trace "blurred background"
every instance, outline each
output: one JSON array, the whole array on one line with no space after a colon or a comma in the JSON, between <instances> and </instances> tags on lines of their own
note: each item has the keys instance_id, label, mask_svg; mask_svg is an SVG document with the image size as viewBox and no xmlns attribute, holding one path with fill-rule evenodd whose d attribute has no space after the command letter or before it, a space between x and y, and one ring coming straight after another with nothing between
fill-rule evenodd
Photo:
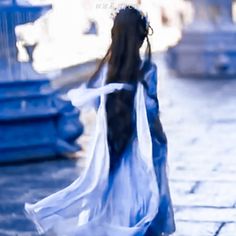
<instances>
[{"instance_id":1,"label":"blurred background","mask_svg":"<svg viewBox=\"0 0 236 236\"><path fill-rule=\"evenodd\" d=\"M0 0L0 189L0 236L11 235L25 236L37 235L33 226L24 216L23 208L24 202L34 202L66 186L79 176L86 162L85 152L94 129L95 113L92 109L79 110L73 106L67 95L69 91L89 79L95 70L100 59L105 55L110 43L110 32L116 10L127 4L133 5L143 11L147 15L154 32L150 37L153 53L153 59L158 67L158 94L160 105L161 119L169 141L169 164L168 169L176 219L177 230L174 236L234 236L236 231L236 142L236 24L236 2L228 0L97 0Z\"/></svg>"}]
</instances>

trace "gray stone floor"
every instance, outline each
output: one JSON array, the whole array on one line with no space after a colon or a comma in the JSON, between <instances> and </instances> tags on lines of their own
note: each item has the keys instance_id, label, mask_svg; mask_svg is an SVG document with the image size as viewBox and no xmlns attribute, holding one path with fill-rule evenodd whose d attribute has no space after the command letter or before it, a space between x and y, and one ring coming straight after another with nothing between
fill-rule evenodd
<instances>
[{"instance_id":1,"label":"gray stone floor","mask_svg":"<svg viewBox=\"0 0 236 236\"><path fill-rule=\"evenodd\" d=\"M58 159L58 160L14 166L10 166L0 167L0 236L32 236L36 235L34 227L25 217L23 209L25 202L34 202L65 187L71 183L75 178L79 176L80 169L76 164L76 162L68 160L62 160Z\"/></svg>"},{"instance_id":2,"label":"gray stone floor","mask_svg":"<svg viewBox=\"0 0 236 236\"><path fill-rule=\"evenodd\" d=\"M236 230L236 162L236 80L212 79L205 80L201 79L190 79L176 78L168 72L160 60L159 65L160 80L159 83L159 97L162 115L161 119L165 128L169 141L169 174L172 196L175 207L175 215L177 223L177 232L173 235L178 236L236 236Z\"/></svg>"},{"instance_id":3,"label":"gray stone floor","mask_svg":"<svg viewBox=\"0 0 236 236\"><path fill-rule=\"evenodd\" d=\"M159 87L159 97L161 109L161 118L169 140L169 174L172 196L174 204L177 227L177 231L173 236L236 236L236 123L236 80L228 80L220 79L214 80L192 79L181 79L168 74L162 60L158 61L160 74ZM79 176L82 163L71 160L59 160L36 163L31 163L20 165L0 167L0 236L36 236L33 225L24 217L23 206L24 202L34 202L66 186Z\"/></svg>"}]
</instances>

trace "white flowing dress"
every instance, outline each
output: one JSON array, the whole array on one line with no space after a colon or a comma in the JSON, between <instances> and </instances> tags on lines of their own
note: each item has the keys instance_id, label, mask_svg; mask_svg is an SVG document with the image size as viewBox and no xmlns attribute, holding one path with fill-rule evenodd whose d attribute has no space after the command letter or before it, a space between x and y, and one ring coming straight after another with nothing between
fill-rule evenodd
<instances>
[{"instance_id":1,"label":"white flowing dress","mask_svg":"<svg viewBox=\"0 0 236 236\"><path fill-rule=\"evenodd\" d=\"M123 154L119 167L113 175L109 175L110 158L108 149L106 111L105 107L106 99L106 95L122 89L131 89L129 84L108 84L96 89L89 89L84 86L71 92L74 98L76 92L76 99L73 100L73 104L78 107L85 106L89 102L100 96L99 106L97 111L95 135L93 137L90 150L87 154L88 164L82 175L66 188L56 193L49 196L34 204L25 203L25 210L27 215L35 224L39 233L42 234L49 232L48 235L71 236L144 236L148 228L158 212L160 200L159 196L158 180L154 170L152 140L148 121L143 84L139 82L137 88L135 96L136 128L133 138Z\"/></svg>"}]
</instances>

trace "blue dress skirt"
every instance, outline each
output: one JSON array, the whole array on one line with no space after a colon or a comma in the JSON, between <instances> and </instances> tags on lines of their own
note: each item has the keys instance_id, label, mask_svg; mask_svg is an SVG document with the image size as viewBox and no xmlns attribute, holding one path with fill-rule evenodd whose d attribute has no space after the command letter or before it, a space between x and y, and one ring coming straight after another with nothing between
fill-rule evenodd
<instances>
[{"instance_id":1,"label":"blue dress skirt","mask_svg":"<svg viewBox=\"0 0 236 236\"><path fill-rule=\"evenodd\" d=\"M166 171L166 167L167 145L159 139L154 127L154 119L158 114L158 103L156 91L157 85L156 67L154 64L151 69L146 73L144 79L146 86L142 83L138 83L135 99L136 127L134 134L121 159L121 163L113 174L109 174L110 159L107 138L107 127L105 103L106 95L115 91L123 89L132 89L128 84L114 84L104 85L107 69L103 69L100 75L101 86L95 89L90 89L83 87L73 91L69 94L75 106L80 107L99 97L98 109L96 119L96 128L91 143L91 147L87 155L88 163L81 176L66 188L34 204L25 203L25 210L27 215L35 224L39 233L43 234L63 236L139 236L159 236L163 234L172 234L175 230L173 211L170 196Z\"/></svg>"}]
</instances>

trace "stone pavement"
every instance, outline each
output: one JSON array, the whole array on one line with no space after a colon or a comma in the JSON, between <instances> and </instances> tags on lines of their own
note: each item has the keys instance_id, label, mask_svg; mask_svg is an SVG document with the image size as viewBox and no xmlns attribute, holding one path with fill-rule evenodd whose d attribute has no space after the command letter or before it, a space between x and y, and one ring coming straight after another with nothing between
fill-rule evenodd
<instances>
[{"instance_id":1,"label":"stone pavement","mask_svg":"<svg viewBox=\"0 0 236 236\"><path fill-rule=\"evenodd\" d=\"M59 159L54 161L49 161L38 163L25 164L14 166L10 166L0 167L0 236L32 236L36 235L34 227L25 217L23 207L25 202L34 202L60 189L65 187L73 181L79 175L80 167L73 161Z\"/></svg>"},{"instance_id":2,"label":"stone pavement","mask_svg":"<svg viewBox=\"0 0 236 236\"><path fill-rule=\"evenodd\" d=\"M236 174L236 80L212 79L205 80L201 79L190 79L176 78L172 75L168 73L161 60L158 62L160 75L159 88L159 97L161 109L161 119L168 137L169 143L169 173L172 196L175 207L175 215L177 223L177 231L174 236L236 236Z\"/></svg>"},{"instance_id":3,"label":"stone pavement","mask_svg":"<svg viewBox=\"0 0 236 236\"><path fill-rule=\"evenodd\" d=\"M224 80L180 79L168 74L162 60L157 60L160 74L159 87L159 97L161 109L161 118L169 140L169 173L172 196L174 204L177 227L177 231L173 236L236 236L236 143L236 80ZM57 160L38 163L30 163L19 165L0 167L0 236L33 236L37 235L32 224L24 217L23 206L24 202L34 202L66 186L79 176L84 160L76 161L58 158ZM88 142L85 135L81 142ZM89 119L84 115L83 119ZM90 133L91 129L85 131Z\"/></svg>"}]
</instances>

